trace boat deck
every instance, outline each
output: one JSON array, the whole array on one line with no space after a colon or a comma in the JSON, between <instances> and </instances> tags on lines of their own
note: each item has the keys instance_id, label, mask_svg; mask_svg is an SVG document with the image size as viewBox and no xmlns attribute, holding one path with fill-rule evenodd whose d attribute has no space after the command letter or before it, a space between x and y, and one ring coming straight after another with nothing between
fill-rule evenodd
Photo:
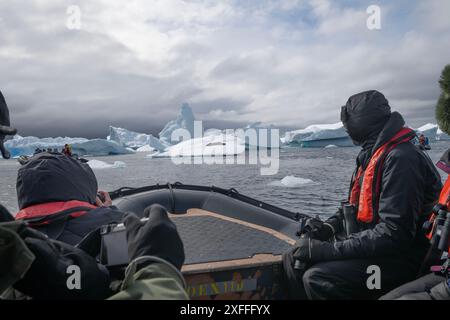
<instances>
[{"instance_id":1,"label":"boat deck","mask_svg":"<svg viewBox=\"0 0 450 320\"><path fill-rule=\"evenodd\" d=\"M248 266L278 263L281 261L281 255L288 250L296 241L274 230L199 209L190 209L185 215L170 215L176 225L184 244L186 258L183 273L194 273L215 270L215 271Z\"/></svg>"}]
</instances>

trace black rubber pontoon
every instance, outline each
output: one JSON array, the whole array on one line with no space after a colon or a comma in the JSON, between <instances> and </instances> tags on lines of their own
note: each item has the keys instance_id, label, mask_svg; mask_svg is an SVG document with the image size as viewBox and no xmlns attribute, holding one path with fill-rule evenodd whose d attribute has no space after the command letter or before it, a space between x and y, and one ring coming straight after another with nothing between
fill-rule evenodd
<instances>
[{"instance_id":1,"label":"black rubber pontoon","mask_svg":"<svg viewBox=\"0 0 450 320\"><path fill-rule=\"evenodd\" d=\"M224 189L213 186L209 187L192 185L186 185L179 183L174 184L156 185L138 188L122 188L116 191L110 193L115 205L121 210L126 212L130 211L142 217L144 209L152 204L157 203L166 207L170 213L177 214L185 214L188 209L200 209L216 213L225 216L272 229L294 239L299 227L299 221L306 216L299 213L295 213L254 199L241 194L234 189Z\"/></svg>"}]
</instances>

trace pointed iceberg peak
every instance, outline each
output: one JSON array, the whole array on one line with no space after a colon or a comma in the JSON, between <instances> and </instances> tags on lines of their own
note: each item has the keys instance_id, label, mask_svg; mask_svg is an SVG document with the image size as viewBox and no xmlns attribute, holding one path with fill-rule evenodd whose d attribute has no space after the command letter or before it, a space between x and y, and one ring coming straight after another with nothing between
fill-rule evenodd
<instances>
[{"instance_id":1,"label":"pointed iceberg peak","mask_svg":"<svg viewBox=\"0 0 450 320\"><path fill-rule=\"evenodd\" d=\"M185 103L182 104L180 109L180 113L178 117L179 118L181 118L185 120L194 120L194 116L191 108L189 104L185 102Z\"/></svg>"},{"instance_id":2,"label":"pointed iceberg peak","mask_svg":"<svg viewBox=\"0 0 450 320\"><path fill-rule=\"evenodd\" d=\"M176 119L168 122L163 129L159 134L160 140L165 143L169 144L173 144L171 140L172 132L180 128L185 129L189 131L193 138L194 132L194 124L195 118L192 111L191 106L187 103L183 103L180 108L180 112Z\"/></svg>"}]
</instances>

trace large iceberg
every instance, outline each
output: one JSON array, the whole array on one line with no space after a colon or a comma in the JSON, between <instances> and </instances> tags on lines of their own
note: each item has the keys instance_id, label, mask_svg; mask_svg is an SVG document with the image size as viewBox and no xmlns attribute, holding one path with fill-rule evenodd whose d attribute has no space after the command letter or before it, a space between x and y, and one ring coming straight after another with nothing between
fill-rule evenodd
<instances>
[{"instance_id":1,"label":"large iceberg","mask_svg":"<svg viewBox=\"0 0 450 320\"><path fill-rule=\"evenodd\" d=\"M222 133L218 134L214 134L181 142L173 146L168 147L165 152L151 154L147 157L169 157L173 158L180 157L206 157L229 156L239 155L245 152L245 142L235 135L225 134Z\"/></svg>"},{"instance_id":2,"label":"large iceberg","mask_svg":"<svg viewBox=\"0 0 450 320\"><path fill-rule=\"evenodd\" d=\"M140 133L121 128L110 126L109 129L109 134L106 140L114 141L120 145L126 147L134 149L138 149L140 151L151 151L153 150L164 151L168 145L163 143L157 138L150 134Z\"/></svg>"},{"instance_id":3,"label":"large iceberg","mask_svg":"<svg viewBox=\"0 0 450 320\"><path fill-rule=\"evenodd\" d=\"M58 138L41 138L30 136L24 137L17 135L11 139L6 141L5 144L6 148L11 152L12 157L18 157L22 155L33 155L35 150L38 148L43 149L57 149L61 151L65 144L71 144L72 146L73 153L77 154L81 156L88 155L98 155L96 156L108 155L127 154L133 152L112 141L108 141L104 139L97 139L91 140L84 138L56 137Z\"/></svg>"},{"instance_id":4,"label":"large iceberg","mask_svg":"<svg viewBox=\"0 0 450 320\"><path fill-rule=\"evenodd\" d=\"M180 113L176 119L168 122L159 134L159 138L163 144L172 145L173 143L171 137L173 132L178 129L185 129L189 131L192 138L194 135L194 121L195 119L191 108L188 103L183 103L181 107Z\"/></svg>"},{"instance_id":5,"label":"large iceberg","mask_svg":"<svg viewBox=\"0 0 450 320\"><path fill-rule=\"evenodd\" d=\"M109 141L105 139L95 139L80 143L72 143L72 150L74 154L78 154L80 156L84 156L88 155L93 156L101 156L112 155L129 154L134 152L130 149L124 147L113 141Z\"/></svg>"},{"instance_id":6,"label":"large iceberg","mask_svg":"<svg viewBox=\"0 0 450 320\"><path fill-rule=\"evenodd\" d=\"M436 140L438 128L438 125L430 123L428 123L416 129L416 132L420 134L422 134L429 138L429 139L433 141Z\"/></svg>"},{"instance_id":7,"label":"large iceberg","mask_svg":"<svg viewBox=\"0 0 450 320\"><path fill-rule=\"evenodd\" d=\"M243 129L244 133L244 136L240 136L241 139L245 139L245 143L247 148L280 148L280 143L279 130L272 125L266 125L260 122L256 122L248 125Z\"/></svg>"},{"instance_id":8,"label":"large iceberg","mask_svg":"<svg viewBox=\"0 0 450 320\"><path fill-rule=\"evenodd\" d=\"M439 128L437 131L437 133L436 140L443 141L449 141L450 139L450 135L449 135L445 133Z\"/></svg>"},{"instance_id":9,"label":"large iceberg","mask_svg":"<svg viewBox=\"0 0 450 320\"><path fill-rule=\"evenodd\" d=\"M246 149L263 148L280 148L280 143L279 130L272 125L265 125L260 122L256 122L250 124L243 128L223 130L212 128L205 130L203 134L204 137L211 136L215 136L219 139L225 135L233 135L237 137L241 141L245 144Z\"/></svg>"},{"instance_id":10,"label":"large iceberg","mask_svg":"<svg viewBox=\"0 0 450 320\"><path fill-rule=\"evenodd\" d=\"M450 140L450 136L446 134L441 130L437 124L429 123L428 123L416 129L417 132L423 134L427 137L432 141L441 140Z\"/></svg>"},{"instance_id":11,"label":"large iceberg","mask_svg":"<svg viewBox=\"0 0 450 320\"><path fill-rule=\"evenodd\" d=\"M353 146L353 143L346 131L341 122L333 124L322 124L309 126L304 129L286 132L283 138L281 138L281 142L285 145L307 147L325 147L329 145L333 145L342 147Z\"/></svg>"}]
</instances>

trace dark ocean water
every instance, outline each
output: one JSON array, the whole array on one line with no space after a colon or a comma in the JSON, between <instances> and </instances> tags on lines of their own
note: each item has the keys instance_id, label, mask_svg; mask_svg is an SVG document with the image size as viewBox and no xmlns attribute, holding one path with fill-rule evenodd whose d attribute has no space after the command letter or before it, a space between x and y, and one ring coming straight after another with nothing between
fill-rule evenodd
<instances>
[{"instance_id":1,"label":"dark ocean water","mask_svg":"<svg viewBox=\"0 0 450 320\"><path fill-rule=\"evenodd\" d=\"M211 185L226 188L235 188L241 193L289 210L310 214L329 215L335 212L340 200L346 197L348 190L350 178L354 168L356 156L360 148L344 148L302 149L293 148L281 149L280 154L279 171L276 175L262 176L258 165L210 165L206 164L176 165L169 159L148 159L144 153L119 156L97 157L92 158L112 164L116 161L123 161L127 166L123 168L99 169L94 170L102 190L111 191L124 186L136 187L159 183L174 182L178 181L186 184ZM0 201L15 213L17 209L17 201L15 187L17 171L20 166L16 160L0 160ZM277 182L287 176L293 176L313 181L296 187L286 187ZM432 145L432 149L429 154L433 161L437 161L445 150L450 146L450 142L440 142Z\"/></svg>"}]
</instances>

